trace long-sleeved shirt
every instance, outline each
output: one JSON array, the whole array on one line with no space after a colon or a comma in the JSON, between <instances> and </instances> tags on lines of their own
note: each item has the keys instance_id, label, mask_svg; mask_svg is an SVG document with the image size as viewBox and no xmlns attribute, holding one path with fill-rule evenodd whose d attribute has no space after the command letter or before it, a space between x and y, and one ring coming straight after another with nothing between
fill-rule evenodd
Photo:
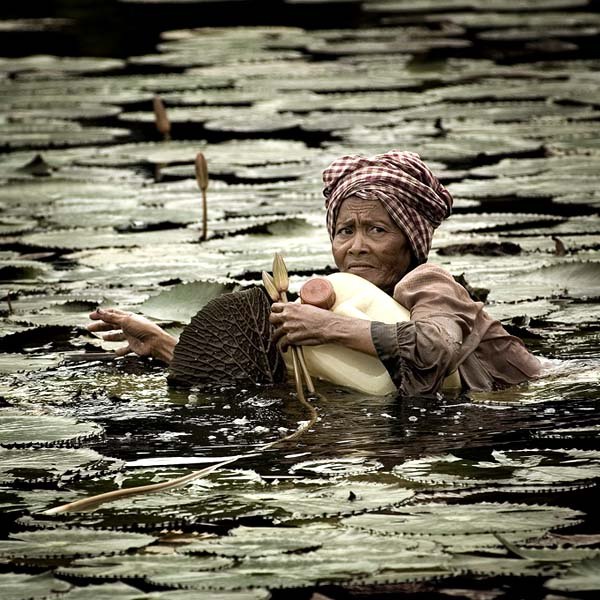
<instances>
[{"instance_id":1,"label":"long-sleeved shirt","mask_svg":"<svg viewBox=\"0 0 600 600\"><path fill-rule=\"evenodd\" d=\"M377 353L402 395L414 395L436 393L447 375L458 369L464 389L477 390L499 389L525 381L540 374L541 362L528 351L521 340L509 334L498 321L489 316L483 308L483 303L473 301L463 287L446 271L440 267L426 263L409 272L395 287L394 298L410 311L410 320L390 325L374 321L371 326L371 334Z\"/></svg>"}]
</instances>

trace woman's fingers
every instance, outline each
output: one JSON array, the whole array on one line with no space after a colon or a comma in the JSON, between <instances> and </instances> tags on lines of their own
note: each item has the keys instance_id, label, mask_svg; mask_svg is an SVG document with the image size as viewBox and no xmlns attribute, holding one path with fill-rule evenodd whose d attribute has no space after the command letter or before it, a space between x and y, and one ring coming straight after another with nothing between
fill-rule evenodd
<instances>
[{"instance_id":1,"label":"woman's fingers","mask_svg":"<svg viewBox=\"0 0 600 600\"><path fill-rule=\"evenodd\" d=\"M121 347L123 348L117 348L114 353L118 356L124 356L129 353L134 352L133 351L128 343L127 346Z\"/></svg>"},{"instance_id":2,"label":"woman's fingers","mask_svg":"<svg viewBox=\"0 0 600 600\"><path fill-rule=\"evenodd\" d=\"M115 330L115 325L111 323L107 323L102 321L98 322L91 323L87 326L87 330L91 332L95 332L110 331Z\"/></svg>"},{"instance_id":3,"label":"woman's fingers","mask_svg":"<svg viewBox=\"0 0 600 600\"><path fill-rule=\"evenodd\" d=\"M99 320L116 325L120 325L122 321L130 315L130 313L117 309L106 309L98 308L90 314L89 318L93 320Z\"/></svg>"},{"instance_id":4,"label":"woman's fingers","mask_svg":"<svg viewBox=\"0 0 600 600\"><path fill-rule=\"evenodd\" d=\"M105 341L123 341L127 338L126 337L124 333L119 331L120 332L111 333L103 335L102 338Z\"/></svg>"}]
</instances>

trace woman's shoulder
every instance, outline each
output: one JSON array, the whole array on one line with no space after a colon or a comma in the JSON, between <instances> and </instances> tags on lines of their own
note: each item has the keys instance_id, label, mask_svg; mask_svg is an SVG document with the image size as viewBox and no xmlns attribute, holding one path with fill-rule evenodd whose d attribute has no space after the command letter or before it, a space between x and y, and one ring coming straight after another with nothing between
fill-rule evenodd
<instances>
[{"instance_id":1,"label":"woman's shoulder","mask_svg":"<svg viewBox=\"0 0 600 600\"><path fill-rule=\"evenodd\" d=\"M427 302L439 307L448 301L471 302L470 298L467 292L454 278L450 272L440 266L430 263L425 263L412 270L404 276L396 286L394 292L394 298L409 309L418 303Z\"/></svg>"},{"instance_id":2,"label":"woman's shoulder","mask_svg":"<svg viewBox=\"0 0 600 600\"><path fill-rule=\"evenodd\" d=\"M400 281L398 285L409 285L434 283L455 284L456 282L450 272L438 265L431 263L424 263L409 271Z\"/></svg>"}]
</instances>

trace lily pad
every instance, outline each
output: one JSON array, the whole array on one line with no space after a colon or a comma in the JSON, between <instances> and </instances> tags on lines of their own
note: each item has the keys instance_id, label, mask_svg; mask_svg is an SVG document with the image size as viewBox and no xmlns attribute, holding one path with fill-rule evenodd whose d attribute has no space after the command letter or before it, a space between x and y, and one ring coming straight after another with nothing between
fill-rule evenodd
<instances>
[{"instance_id":1,"label":"lily pad","mask_svg":"<svg viewBox=\"0 0 600 600\"><path fill-rule=\"evenodd\" d=\"M47 55L35 55L31 56L18 58L4 58L0 59L0 72L13 73L17 73L27 71L39 71L63 72L71 74L76 74L100 72L119 70L123 68L125 64L123 60L107 58L77 57L62 57Z\"/></svg>"},{"instance_id":2,"label":"lily pad","mask_svg":"<svg viewBox=\"0 0 600 600\"><path fill-rule=\"evenodd\" d=\"M556 295L566 296L572 298L580 298L586 296L596 297L600 295L600 263L591 261L587 262L579 261L562 261L555 264L549 264L534 270L529 270L519 274L515 273L511 279L511 286L510 295L493 285L493 295L495 299L505 298L513 301L520 298L549 297Z\"/></svg>"},{"instance_id":3,"label":"lily pad","mask_svg":"<svg viewBox=\"0 0 600 600\"><path fill-rule=\"evenodd\" d=\"M59 416L39 415L27 415L12 409L0 409L0 415L2 422L2 429L0 433L0 446L7 448L28 447L33 448L37 447L68 446L79 445L82 441L100 437L104 431L102 427L94 423L81 423L74 419Z\"/></svg>"},{"instance_id":4,"label":"lily pad","mask_svg":"<svg viewBox=\"0 0 600 600\"><path fill-rule=\"evenodd\" d=\"M9 572L0 574L0 584L4 600L23 600L42 599L57 594L63 594L71 588L70 584L64 581L54 578L51 572L48 571L34 575L21 573L18 574Z\"/></svg>"},{"instance_id":5,"label":"lily pad","mask_svg":"<svg viewBox=\"0 0 600 600\"><path fill-rule=\"evenodd\" d=\"M44 482L57 481L61 480L65 482L80 476L90 477L107 471L118 470L124 466L123 461L108 458L90 449L44 448L8 449L0 448L0 480L4 486L9 483L22 482L33 483L37 481Z\"/></svg>"},{"instance_id":6,"label":"lily pad","mask_svg":"<svg viewBox=\"0 0 600 600\"><path fill-rule=\"evenodd\" d=\"M589 481L600 477L600 453L592 451L578 450L552 450L532 449L534 450L492 451L491 460L475 461L461 458L452 454L409 461L395 467L393 472L404 479L428 484L458 486L475 486L489 484L496 486L526 486L530 488L537 486L543 489L558 485Z\"/></svg>"},{"instance_id":7,"label":"lily pad","mask_svg":"<svg viewBox=\"0 0 600 600\"><path fill-rule=\"evenodd\" d=\"M578 592L595 591L600 589L600 558L596 557L583 561L572 566L564 575L550 579L545 583L545 587L554 590L569 592Z\"/></svg>"},{"instance_id":8,"label":"lily pad","mask_svg":"<svg viewBox=\"0 0 600 600\"><path fill-rule=\"evenodd\" d=\"M139 306L139 310L146 315L154 318L182 323L186 323L202 308L211 300L226 293L231 293L235 288L235 284L204 281L200 281L176 285L172 288L151 297Z\"/></svg>"},{"instance_id":9,"label":"lily pad","mask_svg":"<svg viewBox=\"0 0 600 600\"><path fill-rule=\"evenodd\" d=\"M99 144L118 141L130 135L129 130L122 128L85 127L76 122L56 119L50 120L41 118L37 120L31 119L24 122L0 123L0 147L11 149L20 148L45 148L75 146Z\"/></svg>"},{"instance_id":10,"label":"lily pad","mask_svg":"<svg viewBox=\"0 0 600 600\"><path fill-rule=\"evenodd\" d=\"M594 111L591 107L568 106L541 101L531 102L471 102L432 104L424 106L402 109L402 119L409 121L442 118L442 126L446 127L446 121L450 122L448 127L453 131L452 124L454 119L459 121L458 131L463 129L459 127L466 119L483 122L490 128L490 123L499 123L516 122L520 124L511 128L515 135L521 136L520 123L535 119L537 117L562 117L566 119L593 119L598 111ZM482 124L480 131L474 133L484 133L485 129ZM511 133L507 130L500 132L506 135ZM587 124L588 130L593 128L591 124Z\"/></svg>"},{"instance_id":11,"label":"lily pad","mask_svg":"<svg viewBox=\"0 0 600 600\"><path fill-rule=\"evenodd\" d=\"M215 573L213 578L185 573L178 584L175 575L150 578L153 583L170 586L178 585L198 589L237 589L261 586L272 588L293 587L306 587L316 582L321 583L339 582L370 573L395 568L408 572L422 568L433 568L442 565L448 558L445 554L437 552L431 544L398 538L392 541L362 533L349 531L325 525L316 525L288 531L290 539L301 538L310 543L310 537L320 547L314 551L299 553L269 554L265 556L248 556L233 568ZM256 543L265 538L255 530L247 529L243 536L257 534ZM243 552L243 545L238 548Z\"/></svg>"},{"instance_id":12,"label":"lily pad","mask_svg":"<svg viewBox=\"0 0 600 600\"><path fill-rule=\"evenodd\" d=\"M591 558L597 555L600 557L600 549L586 548L568 548L564 547L550 548L549 547L539 548L521 547L514 544L497 534L498 539L514 554L527 560L548 563L568 562L572 563L579 560Z\"/></svg>"},{"instance_id":13,"label":"lily pad","mask_svg":"<svg viewBox=\"0 0 600 600\"><path fill-rule=\"evenodd\" d=\"M123 581L146 579L151 576L176 573L178 569L189 571L210 572L231 566L234 562L230 559L214 556L198 556L192 557L176 553L178 554L144 554L109 556L94 558L83 558L73 561L70 566L61 568L57 571L62 575L73 579L96 580L125 580Z\"/></svg>"},{"instance_id":14,"label":"lily pad","mask_svg":"<svg viewBox=\"0 0 600 600\"><path fill-rule=\"evenodd\" d=\"M144 534L86 529L62 529L58 528L42 531L22 532L10 535L8 539L0 541L0 556L7 558L42 559L107 555L122 553L132 549L142 548L153 542L156 538Z\"/></svg>"},{"instance_id":15,"label":"lily pad","mask_svg":"<svg viewBox=\"0 0 600 600\"><path fill-rule=\"evenodd\" d=\"M320 475L333 476L339 477L363 474L376 471L383 468L383 465L377 461L358 457L356 458L324 459L305 461L293 465L290 469L290 473L312 473Z\"/></svg>"},{"instance_id":16,"label":"lily pad","mask_svg":"<svg viewBox=\"0 0 600 600\"><path fill-rule=\"evenodd\" d=\"M473 9L477 10L505 12L503 11L542 11L550 9L573 8L580 6L588 6L585 0L531 0L515 0L508 5L500 0L492 0L488 2L477 0L416 0L412 2L406 2L402 0L369 0L364 7L367 12L382 13L426 13L435 13L456 10L456 11Z\"/></svg>"},{"instance_id":17,"label":"lily pad","mask_svg":"<svg viewBox=\"0 0 600 600\"><path fill-rule=\"evenodd\" d=\"M383 535L394 535L449 536L457 534L499 533L540 532L577 523L582 514L572 509L559 507L502 503L483 503L464 505L455 505L433 504L400 508L393 514L368 514L349 517L341 521L345 525Z\"/></svg>"},{"instance_id":18,"label":"lily pad","mask_svg":"<svg viewBox=\"0 0 600 600\"><path fill-rule=\"evenodd\" d=\"M63 600L141 600L145 598L149 599L157 596L144 594L138 589L123 583L120 582L116 583L111 583L100 585L88 585L84 587L74 587L66 594L62 596Z\"/></svg>"}]
</instances>

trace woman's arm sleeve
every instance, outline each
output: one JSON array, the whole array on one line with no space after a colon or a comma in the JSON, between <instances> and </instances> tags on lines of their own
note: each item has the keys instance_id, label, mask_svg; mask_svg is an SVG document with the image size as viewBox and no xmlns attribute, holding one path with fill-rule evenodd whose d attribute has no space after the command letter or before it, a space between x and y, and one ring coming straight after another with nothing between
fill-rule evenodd
<instances>
[{"instance_id":1,"label":"woman's arm sleeve","mask_svg":"<svg viewBox=\"0 0 600 600\"><path fill-rule=\"evenodd\" d=\"M402 395L432 394L438 391L447 375L456 369L462 354L462 344L472 330L483 304L473 302L464 289L443 269L429 265L423 265L407 275L396 287L394 298L411 311L411 321L392 324L387 324L375 321L371 324L371 335L379 357Z\"/></svg>"}]
</instances>

